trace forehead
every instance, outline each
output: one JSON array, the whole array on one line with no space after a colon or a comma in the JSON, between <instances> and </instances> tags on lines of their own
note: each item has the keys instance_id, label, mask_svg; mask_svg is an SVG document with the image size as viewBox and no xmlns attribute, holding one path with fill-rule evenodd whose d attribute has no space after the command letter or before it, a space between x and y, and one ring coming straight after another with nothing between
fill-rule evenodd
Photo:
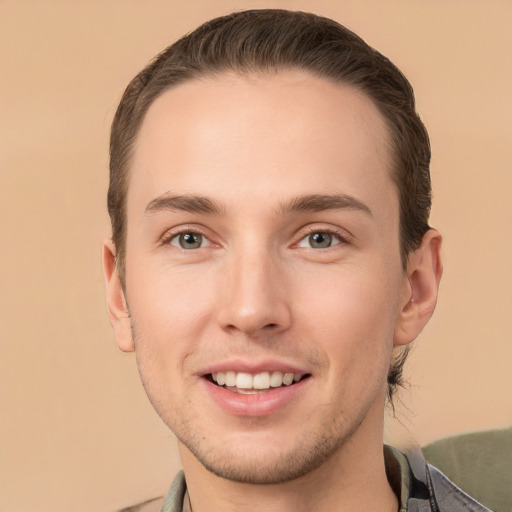
<instances>
[{"instance_id":1,"label":"forehead","mask_svg":"<svg viewBox=\"0 0 512 512\"><path fill-rule=\"evenodd\" d=\"M258 195L267 202L269 193L278 200L280 195L338 192L357 196L363 194L371 201L386 193L392 196L396 195L390 176L389 137L385 121L375 105L366 95L351 86L333 83L301 71L287 71L278 73L247 76L228 74L191 81L165 91L149 108L136 140L133 153L127 204L143 196L148 201L164 192L214 194L221 201L243 201Z\"/></svg>"}]
</instances>

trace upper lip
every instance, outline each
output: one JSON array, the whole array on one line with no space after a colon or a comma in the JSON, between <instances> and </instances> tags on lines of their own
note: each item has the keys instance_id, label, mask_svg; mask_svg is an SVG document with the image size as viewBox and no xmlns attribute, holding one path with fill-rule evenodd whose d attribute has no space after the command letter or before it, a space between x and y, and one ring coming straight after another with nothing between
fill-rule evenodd
<instances>
[{"instance_id":1,"label":"upper lip","mask_svg":"<svg viewBox=\"0 0 512 512\"><path fill-rule=\"evenodd\" d=\"M207 375L215 373L233 371L238 373L243 372L252 374L256 374L264 372L268 372L279 371L283 373L306 374L310 373L305 367L283 361L273 360L272 359L255 361L250 361L246 359L240 359L239 358L226 360L210 365L199 372L200 375Z\"/></svg>"}]
</instances>

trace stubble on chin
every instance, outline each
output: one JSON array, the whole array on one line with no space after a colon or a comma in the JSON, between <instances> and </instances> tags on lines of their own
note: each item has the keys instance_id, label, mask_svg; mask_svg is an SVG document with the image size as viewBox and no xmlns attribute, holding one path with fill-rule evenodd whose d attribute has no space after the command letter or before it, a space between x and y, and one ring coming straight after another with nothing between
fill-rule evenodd
<instances>
[{"instance_id":1,"label":"stubble on chin","mask_svg":"<svg viewBox=\"0 0 512 512\"><path fill-rule=\"evenodd\" d=\"M273 445L263 446L258 453L244 452L243 448L235 450L226 443L218 443L214 437L196 435L192 426L186 420L177 428L171 428L180 442L197 460L204 468L218 477L239 483L258 485L268 485L286 483L300 478L316 470L342 449L360 425L364 419L364 415L349 426L347 421L335 421L330 428L323 432L304 432L293 446L281 450L281 446Z\"/></svg>"}]
</instances>

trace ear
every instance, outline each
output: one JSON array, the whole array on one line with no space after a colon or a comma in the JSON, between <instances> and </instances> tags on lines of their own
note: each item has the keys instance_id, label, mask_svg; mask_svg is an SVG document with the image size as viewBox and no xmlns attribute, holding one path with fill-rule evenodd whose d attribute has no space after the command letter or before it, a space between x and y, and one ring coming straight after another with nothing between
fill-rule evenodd
<instances>
[{"instance_id":1,"label":"ear","mask_svg":"<svg viewBox=\"0 0 512 512\"><path fill-rule=\"evenodd\" d=\"M111 240L105 240L103 247L103 268L106 285L108 313L110 322L114 330L117 343L120 349L125 352L133 352L135 349L132 334L130 314L128 309L124 290L116 268L115 247Z\"/></svg>"},{"instance_id":2,"label":"ear","mask_svg":"<svg viewBox=\"0 0 512 512\"><path fill-rule=\"evenodd\" d=\"M442 274L442 262L441 253L442 237L436 230L430 229L423 237L421 245L418 249L409 255L406 272L402 298L395 327L394 346L406 345L411 342L418 336L433 314L437 300L439 284Z\"/></svg>"}]
</instances>

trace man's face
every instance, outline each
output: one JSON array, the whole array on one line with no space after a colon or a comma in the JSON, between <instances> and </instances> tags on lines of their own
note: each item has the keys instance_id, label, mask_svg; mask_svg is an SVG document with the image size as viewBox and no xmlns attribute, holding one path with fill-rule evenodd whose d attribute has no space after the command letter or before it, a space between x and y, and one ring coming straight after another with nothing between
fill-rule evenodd
<instances>
[{"instance_id":1,"label":"man's face","mask_svg":"<svg viewBox=\"0 0 512 512\"><path fill-rule=\"evenodd\" d=\"M147 394L161 417L178 436L183 457L193 455L216 474L239 481L274 482L292 479L322 464L350 443L368 443L370 438L381 435L384 399L398 313L407 299L407 279L401 268L399 245L399 213L397 193L391 179L388 136L383 118L368 97L350 87L333 84L298 71L244 78L232 75L201 79L172 88L155 101L147 113L136 142L127 199L126 301L130 312L138 366Z\"/></svg>"}]
</instances>

